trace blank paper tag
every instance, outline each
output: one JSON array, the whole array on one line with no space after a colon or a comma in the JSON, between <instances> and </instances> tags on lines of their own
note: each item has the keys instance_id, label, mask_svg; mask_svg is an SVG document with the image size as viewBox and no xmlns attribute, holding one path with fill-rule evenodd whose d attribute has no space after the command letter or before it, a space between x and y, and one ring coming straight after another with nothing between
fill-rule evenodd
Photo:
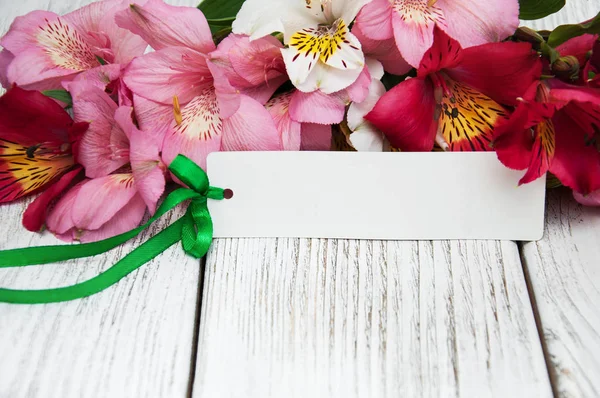
<instances>
[{"instance_id":1,"label":"blank paper tag","mask_svg":"<svg viewBox=\"0 0 600 398\"><path fill-rule=\"evenodd\" d=\"M209 200L209 207L213 220L215 237L287 237L404 240L483 239L528 241L542 239L544 223L545 178L519 187L518 182L524 172L509 170L501 164L494 153L364 153L342 152L219 152L208 156L208 171L211 185L233 190L233 198L221 201Z\"/></svg>"}]
</instances>

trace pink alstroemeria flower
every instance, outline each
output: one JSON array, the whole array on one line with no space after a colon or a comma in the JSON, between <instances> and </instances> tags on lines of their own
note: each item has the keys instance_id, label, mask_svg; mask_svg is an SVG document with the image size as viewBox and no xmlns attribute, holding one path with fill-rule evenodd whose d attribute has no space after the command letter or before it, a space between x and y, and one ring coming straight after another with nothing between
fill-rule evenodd
<instances>
[{"instance_id":1,"label":"pink alstroemeria flower","mask_svg":"<svg viewBox=\"0 0 600 398\"><path fill-rule=\"evenodd\" d=\"M251 41L248 36L231 34L220 42L216 50L210 54L210 60L222 69L232 86L245 95L253 98L262 104L266 103L277 89L288 80L281 50L283 46L275 37L267 36Z\"/></svg>"},{"instance_id":2,"label":"pink alstroemeria flower","mask_svg":"<svg viewBox=\"0 0 600 398\"><path fill-rule=\"evenodd\" d=\"M133 4L127 10L117 14L117 24L144 37L156 51L134 59L125 71L124 80L133 93L137 119L143 131L164 131L165 135L162 150L162 160L168 165L179 153L188 156L202 167L206 166L206 158L209 153L222 150L282 150L281 138L269 114L262 104L249 96L241 93L231 85L224 71L210 60L209 53L216 50L209 27L203 13L193 7L176 7L164 4L161 0L151 0L144 6Z\"/></svg>"},{"instance_id":3,"label":"pink alstroemeria flower","mask_svg":"<svg viewBox=\"0 0 600 398\"><path fill-rule=\"evenodd\" d=\"M95 177L81 182L66 193L49 213L46 222L47 228L61 239L68 241L90 242L108 238L125 232L138 226L147 210L152 214L156 211L157 202L164 192L166 167L160 159L159 149L151 135L139 130L132 121L132 108L125 106L117 107L105 93L95 88L80 92L82 96L74 98L74 111L76 119L91 119L90 125L95 125L84 138L81 148L85 166L93 165L90 172L87 168L86 173Z\"/></svg>"},{"instance_id":4,"label":"pink alstroemeria flower","mask_svg":"<svg viewBox=\"0 0 600 398\"><path fill-rule=\"evenodd\" d=\"M368 37L375 40L385 40L394 38L399 51L409 64L418 67L426 51L432 46L434 39L434 27L438 27L460 43L463 48L469 47L491 42L498 42L513 34L519 25L519 0L490 0L486 1L470 0L373 0L359 12L355 25Z\"/></svg>"},{"instance_id":5,"label":"pink alstroemeria flower","mask_svg":"<svg viewBox=\"0 0 600 398\"><path fill-rule=\"evenodd\" d=\"M104 0L86 6L63 16L48 11L34 11L24 16L16 18L6 35L0 41L0 45L5 48L0 55L0 82L6 87L15 84L27 89L45 90L61 88L61 82L70 80L80 73L100 66L104 63L117 64L127 64L135 57L144 53L147 43L140 37L117 26L114 20L115 14L129 5L127 0Z\"/></svg>"},{"instance_id":6,"label":"pink alstroemeria flower","mask_svg":"<svg viewBox=\"0 0 600 398\"><path fill-rule=\"evenodd\" d=\"M266 105L267 110L269 111L281 136L284 150L295 151L303 150L314 151L325 151L331 149L331 143L332 133L331 124L304 123L292 118L290 111L290 107L300 99L299 91L294 90L290 92L280 94L272 98ZM334 107L327 109L320 108L320 112L326 112L329 110L336 113L339 109L339 103L335 102L327 104L325 101L322 105ZM323 97L327 100L327 95Z\"/></svg>"}]
</instances>

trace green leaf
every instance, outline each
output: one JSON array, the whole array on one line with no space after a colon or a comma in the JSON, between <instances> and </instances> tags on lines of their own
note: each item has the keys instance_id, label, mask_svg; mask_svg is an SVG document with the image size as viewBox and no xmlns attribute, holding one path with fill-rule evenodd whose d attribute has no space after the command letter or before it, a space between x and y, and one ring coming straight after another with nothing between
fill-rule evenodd
<instances>
[{"instance_id":1,"label":"green leaf","mask_svg":"<svg viewBox=\"0 0 600 398\"><path fill-rule=\"evenodd\" d=\"M230 19L233 21L241 7L244 1L245 0L203 0L198 6L210 23L210 20Z\"/></svg>"},{"instance_id":2,"label":"green leaf","mask_svg":"<svg viewBox=\"0 0 600 398\"><path fill-rule=\"evenodd\" d=\"M47 91L42 91L42 94L46 96L60 101L66 104L67 104L67 108L71 107L72 105L72 97L70 93L65 90L45 90Z\"/></svg>"},{"instance_id":3,"label":"green leaf","mask_svg":"<svg viewBox=\"0 0 600 398\"><path fill-rule=\"evenodd\" d=\"M548 45L555 47L565 42L574 37L582 35L587 33L594 34L600 33L600 13L592 19L583 23L579 24L562 25L556 28L550 35L548 39Z\"/></svg>"},{"instance_id":4,"label":"green leaf","mask_svg":"<svg viewBox=\"0 0 600 398\"><path fill-rule=\"evenodd\" d=\"M566 0L519 0L520 6L520 13L519 17L523 20L534 20L542 18L557 12L565 6Z\"/></svg>"},{"instance_id":5,"label":"green leaf","mask_svg":"<svg viewBox=\"0 0 600 398\"><path fill-rule=\"evenodd\" d=\"M245 0L204 0L196 7L201 10L207 19L210 28L213 35L218 35L226 29L230 29L233 22L244 1Z\"/></svg>"}]
</instances>

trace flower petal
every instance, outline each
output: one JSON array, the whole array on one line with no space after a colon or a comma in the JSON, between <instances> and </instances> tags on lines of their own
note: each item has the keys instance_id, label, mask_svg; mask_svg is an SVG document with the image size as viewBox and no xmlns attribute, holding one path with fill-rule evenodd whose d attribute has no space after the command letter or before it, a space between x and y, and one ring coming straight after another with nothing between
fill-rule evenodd
<instances>
[{"instance_id":1,"label":"flower petal","mask_svg":"<svg viewBox=\"0 0 600 398\"><path fill-rule=\"evenodd\" d=\"M167 132L175 121L174 114L174 110L172 105L165 105L154 102L138 96L134 96L134 101L135 105L134 109L136 119L141 130L144 131L152 132L151 137L156 139L157 141L153 143L158 147L161 147Z\"/></svg>"},{"instance_id":2,"label":"flower petal","mask_svg":"<svg viewBox=\"0 0 600 398\"><path fill-rule=\"evenodd\" d=\"M564 111L560 111L555 114L552 120L554 124L556 135L556 149L554 158L550 170L564 185L570 187L575 191L585 195L600 189L600 153L595 145L588 145L589 140L585 132L580 129L573 128L574 120Z\"/></svg>"},{"instance_id":3,"label":"flower petal","mask_svg":"<svg viewBox=\"0 0 600 398\"><path fill-rule=\"evenodd\" d=\"M71 75L100 65L92 49L78 30L64 19L53 13L41 11L34 11L22 17L16 18L7 34L0 41L0 45L16 56L8 68L8 78L11 83L16 83L22 86L34 84L44 80Z\"/></svg>"},{"instance_id":4,"label":"flower petal","mask_svg":"<svg viewBox=\"0 0 600 398\"><path fill-rule=\"evenodd\" d=\"M73 98L74 117L76 122L86 122L90 123L88 131L84 134L80 144L78 161L86 168L86 177L93 178L106 176L129 162L129 142L124 132L116 122L114 117L117 109L117 104L103 91L97 88L92 88Z\"/></svg>"},{"instance_id":5,"label":"flower petal","mask_svg":"<svg viewBox=\"0 0 600 398\"><path fill-rule=\"evenodd\" d=\"M79 183L66 192L51 210L50 210L46 220L46 226L51 232L57 235L67 235L70 231L75 229L75 225L71 216L74 204L78 194L83 185L90 180L86 180ZM73 236L70 237L64 236L65 240L73 240Z\"/></svg>"},{"instance_id":6,"label":"flower petal","mask_svg":"<svg viewBox=\"0 0 600 398\"><path fill-rule=\"evenodd\" d=\"M326 94L333 94L347 88L355 82L361 74L363 69L350 69L342 70L333 68L321 62L318 62L313 69L306 80L302 84L295 85L298 90L308 93L318 90Z\"/></svg>"},{"instance_id":7,"label":"flower petal","mask_svg":"<svg viewBox=\"0 0 600 398\"><path fill-rule=\"evenodd\" d=\"M574 56L577 58L580 65L584 65L587 61L588 55L592 49L599 36L600 35L588 34L582 34L584 35L577 36L571 39L556 47L556 51L562 56Z\"/></svg>"},{"instance_id":8,"label":"flower petal","mask_svg":"<svg viewBox=\"0 0 600 398\"><path fill-rule=\"evenodd\" d=\"M10 88L11 83L8 78L8 68L10 64L14 59L16 57L12 53L5 49L0 52L0 85L6 89Z\"/></svg>"},{"instance_id":9,"label":"flower petal","mask_svg":"<svg viewBox=\"0 0 600 398\"><path fill-rule=\"evenodd\" d=\"M218 104L220 117L223 119L230 117L239 109L240 103L240 94L229 82L223 69L208 60L207 65L213 77L214 85L214 89Z\"/></svg>"},{"instance_id":10,"label":"flower petal","mask_svg":"<svg viewBox=\"0 0 600 398\"><path fill-rule=\"evenodd\" d=\"M436 25L445 26L445 18L443 12L437 5L427 6L427 0L418 0L416 1L404 2L400 8L394 10L392 14L393 28L396 44L404 59L412 66L418 67L424 55L432 45L434 40L434 29Z\"/></svg>"},{"instance_id":11,"label":"flower petal","mask_svg":"<svg viewBox=\"0 0 600 398\"><path fill-rule=\"evenodd\" d=\"M284 33L284 41L288 43L292 35L303 28L312 27L317 27L319 23L325 22L319 8L320 18L311 12L310 3L294 0L273 1L265 0L245 0L232 25L233 33L248 35L253 40L266 36L274 32L280 32Z\"/></svg>"},{"instance_id":12,"label":"flower petal","mask_svg":"<svg viewBox=\"0 0 600 398\"><path fill-rule=\"evenodd\" d=\"M310 93L304 93L300 91L294 91L290 101L289 110L292 120L304 123L331 124L339 123L343 120L345 111L346 104L343 97L339 94L332 94L328 95L318 91Z\"/></svg>"},{"instance_id":13,"label":"flower petal","mask_svg":"<svg viewBox=\"0 0 600 398\"><path fill-rule=\"evenodd\" d=\"M94 2L67 14L63 17L67 22L75 27L84 38L84 40L94 47L97 56L104 52L109 55L102 58L111 63L118 63L127 64L135 57L143 54L148 45L144 39L137 35L124 29L119 28L115 21L115 15L120 11L125 9L129 6L129 2L125 0L106 0Z\"/></svg>"},{"instance_id":14,"label":"flower petal","mask_svg":"<svg viewBox=\"0 0 600 398\"><path fill-rule=\"evenodd\" d=\"M119 212L137 193L132 174L113 174L108 176L92 179L85 182L80 189L72 208L72 219L75 225L78 229L89 230L99 229Z\"/></svg>"},{"instance_id":15,"label":"flower petal","mask_svg":"<svg viewBox=\"0 0 600 398\"><path fill-rule=\"evenodd\" d=\"M82 168L79 166L76 167L62 176L57 182L53 184L40 195L28 206L23 215L23 224L26 229L32 232L39 232L46 221L49 207L52 201L65 192L68 187L81 175Z\"/></svg>"},{"instance_id":16,"label":"flower petal","mask_svg":"<svg viewBox=\"0 0 600 398\"><path fill-rule=\"evenodd\" d=\"M117 64L110 64L97 67L81 73L76 76L73 80L63 83L63 87L70 92L72 96L76 96L80 93L94 87L104 91L109 84L120 77L121 73L121 65Z\"/></svg>"},{"instance_id":17,"label":"flower petal","mask_svg":"<svg viewBox=\"0 0 600 398\"><path fill-rule=\"evenodd\" d=\"M157 203L164 192L166 183L165 176L165 171L167 167L162 161L159 154L162 143L158 144L158 140L154 131L147 132L139 130L134 124L131 116L132 108L128 107L119 107L115 114L115 119L121 127L129 139L130 145L130 159L132 172L136 188L147 206L151 214L155 212Z\"/></svg>"},{"instance_id":18,"label":"flower petal","mask_svg":"<svg viewBox=\"0 0 600 398\"><path fill-rule=\"evenodd\" d=\"M271 116L280 135L281 135L283 150L296 151L300 150L301 144L301 123L292 120L289 113L289 107L292 94L288 92L279 95L271 99L265 106Z\"/></svg>"},{"instance_id":19,"label":"flower petal","mask_svg":"<svg viewBox=\"0 0 600 398\"><path fill-rule=\"evenodd\" d=\"M220 117L217 99L214 90L207 88L202 93L187 104L182 110L182 122L178 125L174 120L170 125L165 137L162 152L162 159L165 164L169 165L179 153L188 157L205 169L208 153L220 151L223 132L223 123Z\"/></svg>"},{"instance_id":20,"label":"flower petal","mask_svg":"<svg viewBox=\"0 0 600 398\"><path fill-rule=\"evenodd\" d=\"M392 4L387 0L373 0L363 8L358 15L353 30L357 29L364 33L365 38L373 40L384 40L393 38L394 34L392 24Z\"/></svg>"},{"instance_id":21,"label":"flower petal","mask_svg":"<svg viewBox=\"0 0 600 398\"><path fill-rule=\"evenodd\" d=\"M146 212L146 205L139 194L133 197L118 213L98 229L94 230L87 230L82 232L78 239L82 243L95 242L113 237L129 231L139 226Z\"/></svg>"},{"instance_id":22,"label":"flower petal","mask_svg":"<svg viewBox=\"0 0 600 398\"><path fill-rule=\"evenodd\" d=\"M400 53L393 37L389 39L379 41L371 39L362 32L356 24L352 29L352 33L358 38L361 43L363 51L369 63L369 58L373 58L380 62L388 73L399 75L403 75L409 72L413 68L404 59Z\"/></svg>"},{"instance_id":23,"label":"flower petal","mask_svg":"<svg viewBox=\"0 0 600 398\"><path fill-rule=\"evenodd\" d=\"M316 52L308 52L302 53L295 47L289 47L289 48L281 50L289 77L293 84L297 87L304 84L313 70L319 63L319 54ZM304 91L314 91L316 87L309 87Z\"/></svg>"},{"instance_id":24,"label":"flower petal","mask_svg":"<svg viewBox=\"0 0 600 398\"><path fill-rule=\"evenodd\" d=\"M366 115L365 119L369 121L386 135L392 146L407 151L429 151L433 149L437 128L437 121L434 116L436 106L432 84L427 80L412 78L399 84L383 95L371 112Z\"/></svg>"},{"instance_id":25,"label":"flower petal","mask_svg":"<svg viewBox=\"0 0 600 398\"><path fill-rule=\"evenodd\" d=\"M331 125L327 125L308 123L302 123L301 128L301 150L306 151L327 151L331 150L332 134L332 129Z\"/></svg>"},{"instance_id":26,"label":"flower petal","mask_svg":"<svg viewBox=\"0 0 600 398\"><path fill-rule=\"evenodd\" d=\"M450 95L444 94L442 99L439 125L438 130L448 145L451 151L492 151L490 144L493 139L493 131L496 124L508 118L508 113L501 105L467 85L447 79L446 84Z\"/></svg>"},{"instance_id":27,"label":"flower petal","mask_svg":"<svg viewBox=\"0 0 600 398\"><path fill-rule=\"evenodd\" d=\"M529 110L524 104L517 107L508 120L500 121L493 131L494 135L493 147L496 152L499 159L506 167L517 170L524 170L529 167L531 156L531 152L533 145L533 137L530 130L531 126L527 126L530 119Z\"/></svg>"},{"instance_id":28,"label":"flower petal","mask_svg":"<svg viewBox=\"0 0 600 398\"><path fill-rule=\"evenodd\" d=\"M436 4L443 12L447 21L452 22L442 27L450 36L459 41L463 48L469 47L492 42L499 42L514 34L519 25L519 2L515 0L491 0L484 2L477 0L438 0Z\"/></svg>"},{"instance_id":29,"label":"flower petal","mask_svg":"<svg viewBox=\"0 0 600 398\"><path fill-rule=\"evenodd\" d=\"M165 48L179 46L189 48L202 53L208 53L216 49L209 26L203 13L195 7L185 7L168 5L161 0L148 0L145 5L132 4L125 10L116 14L116 22L121 27L129 30L145 39L154 49L159 50Z\"/></svg>"},{"instance_id":30,"label":"flower petal","mask_svg":"<svg viewBox=\"0 0 600 398\"><path fill-rule=\"evenodd\" d=\"M450 69L446 69L447 74L452 78L476 89L496 101L505 105L516 105L518 101L535 81L539 80L542 70L542 64L537 53L533 51L529 43L502 42L504 43L491 43L465 49L462 52L462 59L459 65Z\"/></svg>"},{"instance_id":31,"label":"flower petal","mask_svg":"<svg viewBox=\"0 0 600 398\"><path fill-rule=\"evenodd\" d=\"M534 127L534 134L533 145L531 151L531 160L526 173L519 182L519 184L525 184L536 180L543 175L549 170L552 163L556 147L554 126L551 120L546 120Z\"/></svg>"},{"instance_id":32,"label":"flower petal","mask_svg":"<svg viewBox=\"0 0 600 398\"><path fill-rule=\"evenodd\" d=\"M349 137L350 142L357 151L370 151L379 152L383 151L383 134L374 126L364 118L375 106L378 101L386 92L384 85L379 80L373 80L369 88L368 96L362 103L352 103L348 110L347 120L348 126L352 133Z\"/></svg>"},{"instance_id":33,"label":"flower petal","mask_svg":"<svg viewBox=\"0 0 600 398\"><path fill-rule=\"evenodd\" d=\"M591 193L587 195L583 195L579 193L574 191L573 194L576 201L585 206L593 206L595 207L600 206L600 190Z\"/></svg>"},{"instance_id":34,"label":"flower petal","mask_svg":"<svg viewBox=\"0 0 600 398\"><path fill-rule=\"evenodd\" d=\"M223 128L222 149L226 151L267 151L282 150L283 146L282 139L269 113L263 105L249 97L242 95L239 110L231 117L223 121Z\"/></svg>"},{"instance_id":35,"label":"flower petal","mask_svg":"<svg viewBox=\"0 0 600 398\"><path fill-rule=\"evenodd\" d=\"M443 69L454 68L462 62L463 58L463 51L459 43L445 34L441 29L435 28L434 33L435 38L432 46L425 54L418 68L418 76L423 78L433 73L438 72Z\"/></svg>"},{"instance_id":36,"label":"flower petal","mask_svg":"<svg viewBox=\"0 0 600 398\"><path fill-rule=\"evenodd\" d=\"M369 68L366 65L356 81L346 89L346 93L350 102L355 102L359 103L364 101L367 97L369 93L369 88L373 80Z\"/></svg>"},{"instance_id":37,"label":"flower petal","mask_svg":"<svg viewBox=\"0 0 600 398\"><path fill-rule=\"evenodd\" d=\"M172 47L163 49L134 59L126 69L123 78L128 87L136 94L148 99L165 104L173 104L173 96L178 96L180 102L184 104L190 101L207 87L213 84L212 76L206 64L206 56L191 49L180 47Z\"/></svg>"},{"instance_id":38,"label":"flower petal","mask_svg":"<svg viewBox=\"0 0 600 398\"><path fill-rule=\"evenodd\" d=\"M342 30L341 26L336 33L340 35L339 42L331 41L329 51L325 51L325 57L322 50L321 55L321 59L325 64L334 68L343 70L350 69L363 69L365 65L365 61L364 54L362 50L360 42L356 36L352 34L345 25Z\"/></svg>"},{"instance_id":39,"label":"flower petal","mask_svg":"<svg viewBox=\"0 0 600 398\"><path fill-rule=\"evenodd\" d=\"M74 122L66 111L53 100L37 91L28 91L18 87L14 87L0 97L0 138L19 144L29 146L49 142L64 143L68 141L67 130Z\"/></svg>"}]
</instances>

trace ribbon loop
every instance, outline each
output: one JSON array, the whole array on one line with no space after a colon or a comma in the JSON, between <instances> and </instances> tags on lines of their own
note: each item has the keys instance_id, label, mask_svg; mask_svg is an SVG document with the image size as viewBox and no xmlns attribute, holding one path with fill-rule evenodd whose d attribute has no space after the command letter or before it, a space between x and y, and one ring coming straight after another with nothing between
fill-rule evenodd
<instances>
[{"instance_id":1,"label":"ribbon loop","mask_svg":"<svg viewBox=\"0 0 600 398\"><path fill-rule=\"evenodd\" d=\"M0 302L22 304L54 303L82 298L99 292L115 284L121 279L151 260L179 241L181 241L185 252L195 258L202 258L209 249L213 236L213 225L207 204L207 199L224 200L223 189L210 187L208 176L199 166L183 155L178 155L169 167L170 171L190 188L180 188L170 193L151 219L145 224L131 231L102 241L85 244L37 247L0 251L0 268L45 264L78 258L88 257L104 253L133 238L166 213L181 203L191 199L185 215L177 221L135 249L106 271L87 281L63 288L39 290L14 290L0 288Z\"/></svg>"},{"instance_id":2,"label":"ribbon loop","mask_svg":"<svg viewBox=\"0 0 600 398\"><path fill-rule=\"evenodd\" d=\"M210 188L208 176L207 175L202 168L201 168L191 160L183 155L178 155L172 162L169 167L170 171L180 180L186 185L201 195L205 196Z\"/></svg>"}]
</instances>

